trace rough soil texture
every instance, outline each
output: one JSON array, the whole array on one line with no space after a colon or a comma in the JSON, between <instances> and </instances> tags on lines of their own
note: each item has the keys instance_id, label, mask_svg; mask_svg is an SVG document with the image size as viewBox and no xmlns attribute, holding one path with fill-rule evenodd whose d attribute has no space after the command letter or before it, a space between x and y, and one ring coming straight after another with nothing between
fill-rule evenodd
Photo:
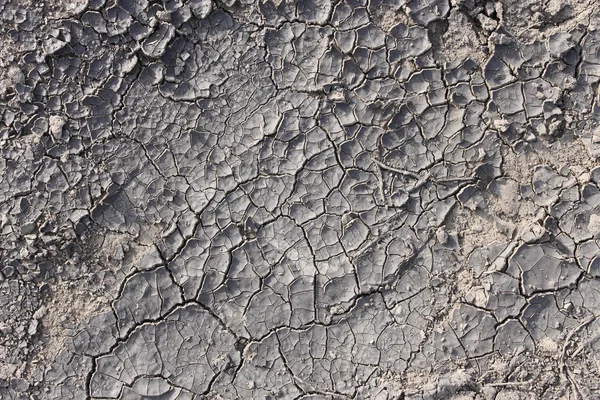
<instances>
[{"instance_id":1,"label":"rough soil texture","mask_svg":"<svg viewBox=\"0 0 600 400\"><path fill-rule=\"evenodd\" d=\"M596 399L600 398L600 130L600 12L596 1L366 0L163 0L111 0L43 1L0 0L0 399Z\"/></svg>"}]
</instances>

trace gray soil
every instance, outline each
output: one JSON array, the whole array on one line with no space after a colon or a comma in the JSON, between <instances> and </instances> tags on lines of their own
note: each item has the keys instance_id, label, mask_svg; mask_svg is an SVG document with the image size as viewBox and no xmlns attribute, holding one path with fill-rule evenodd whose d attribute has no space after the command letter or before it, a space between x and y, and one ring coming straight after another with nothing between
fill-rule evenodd
<instances>
[{"instance_id":1,"label":"gray soil","mask_svg":"<svg viewBox=\"0 0 600 400\"><path fill-rule=\"evenodd\" d=\"M597 1L471 0L45 0L0 0L0 399L412 399L600 399L600 140L600 12Z\"/></svg>"}]
</instances>

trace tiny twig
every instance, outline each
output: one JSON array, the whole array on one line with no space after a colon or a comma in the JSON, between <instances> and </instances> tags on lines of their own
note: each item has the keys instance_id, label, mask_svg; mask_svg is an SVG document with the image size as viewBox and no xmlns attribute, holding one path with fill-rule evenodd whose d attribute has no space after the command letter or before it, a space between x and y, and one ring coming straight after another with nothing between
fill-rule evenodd
<instances>
[{"instance_id":1,"label":"tiny twig","mask_svg":"<svg viewBox=\"0 0 600 400\"><path fill-rule=\"evenodd\" d=\"M403 175L411 177L415 179L420 179L420 177L417 173L410 171L393 167L389 166L374 158L373 157L373 162L383 169Z\"/></svg>"},{"instance_id":2,"label":"tiny twig","mask_svg":"<svg viewBox=\"0 0 600 400\"><path fill-rule=\"evenodd\" d=\"M419 180L418 181L414 188L419 188L424 185L425 182L430 179L432 173L428 172L423 176L421 176L417 173L407 170L393 167L386 164L372 157L373 162L377 165L382 169L386 170L406 176ZM440 184L459 182L471 182L476 180L476 177L453 177L455 178L431 179L432 182Z\"/></svg>"},{"instance_id":3,"label":"tiny twig","mask_svg":"<svg viewBox=\"0 0 600 400\"><path fill-rule=\"evenodd\" d=\"M376 173L378 184L378 188L384 205L388 206L389 204L387 197L385 194L384 184L383 180L383 176L381 171L381 167L378 163L378 168L376 168Z\"/></svg>"},{"instance_id":4,"label":"tiny twig","mask_svg":"<svg viewBox=\"0 0 600 400\"><path fill-rule=\"evenodd\" d=\"M572 337L588 325L592 323L596 318L596 316L590 316L568 334L563 345L562 354L561 353L560 363L561 367L565 368L565 360L567 353L567 349L571 341Z\"/></svg>"},{"instance_id":5,"label":"tiny twig","mask_svg":"<svg viewBox=\"0 0 600 400\"><path fill-rule=\"evenodd\" d=\"M561 371L565 376L570 383L573 390L579 399L583 399L579 386L573 377L572 377L569 369L565 362L565 359L567 355L567 349L570 344L572 338L580 331L591 323L596 320L597 316L590 316L568 334L563 345L559 366Z\"/></svg>"},{"instance_id":6,"label":"tiny twig","mask_svg":"<svg viewBox=\"0 0 600 400\"><path fill-rule=\"evenodd\" d=\"M600 338L600 332L593 337L581 344L575 351L572 355L572 357L577 357L584 349L587 346Z\"/></svg>"},{"instance_id":7,"label":"tiny twig","mask_svg":"<svg viewBox=\"0 0 600 400\"><path fill-rule=\"evenodd\" d=\"M573 390L576 394L578 399L585 399L581 392L580 388L578 384L572 376L568 368L565 367L567 378L571 384Z\"/></svg>"},{"instance_id":8,"label":"tiny twig","mask_svg":"<svg viewBox=\"0 0 600 400\"><path fill-rule=\"evenodd\" d=\"M427 182L430 178L431 174L432 173L428 172L422 177L421 177L409 191L409 192L413 192L418 190L427 183Z\"/></svg>"},{"instance_id":9,"label":"tiny twig","mask_svg":"<svg viewBox=\"0 0 600 400\"><path fill-rule=\"evenodd\" d=\"M495 387L505 387L514 386L527 385L533 382L533 379L528 379L530 380L523 381L503 382L488 383L486 386Z\"/></svg>"},{"instance_id":10,"label":"tiny twig","mask_svg":"<svg viewBox=\"0 0 600 400\"><path fill-rule=\"evenodd\" d=\"M478 178L474 177L457 177L453 178L435 179L434 178L433 182L438 183L442 183L465 182L471 182L476 180Z\"/></svg>"}]
</instances>

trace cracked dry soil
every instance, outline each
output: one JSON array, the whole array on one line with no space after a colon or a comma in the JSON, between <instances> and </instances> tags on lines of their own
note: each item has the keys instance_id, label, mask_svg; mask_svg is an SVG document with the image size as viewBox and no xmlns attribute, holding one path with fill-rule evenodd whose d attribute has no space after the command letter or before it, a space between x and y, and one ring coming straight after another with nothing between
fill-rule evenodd
<instances>
[{"instance_id":1,"label":"cracked dry soil","mask_svg":"<svg viewBox=\"0 0 600 400\"><path fill-rule=\"evenodd\" d=\"M74 0L0 0L0 399L405 399L600 399L600 126L600 13L597 0Z\"/></svg>"}]
</instances>

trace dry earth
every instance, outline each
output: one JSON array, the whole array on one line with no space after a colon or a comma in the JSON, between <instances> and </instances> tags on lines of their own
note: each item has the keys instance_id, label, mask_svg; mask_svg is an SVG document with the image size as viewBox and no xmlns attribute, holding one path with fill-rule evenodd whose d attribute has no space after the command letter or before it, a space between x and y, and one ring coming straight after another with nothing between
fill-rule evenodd
<instances>
[{"instance_id":1,"label":"dry earth","mask_svg":"<svg viewBox=\"0 0 600 400\"><path fill-rule=\"evenodd\" d=\"M0 0L0 399L570 399L600 399L600 108L597 91L600 80L600 12L597 1L367 0L108 0L44 1Z\"/></svg>"}]
</instances>

